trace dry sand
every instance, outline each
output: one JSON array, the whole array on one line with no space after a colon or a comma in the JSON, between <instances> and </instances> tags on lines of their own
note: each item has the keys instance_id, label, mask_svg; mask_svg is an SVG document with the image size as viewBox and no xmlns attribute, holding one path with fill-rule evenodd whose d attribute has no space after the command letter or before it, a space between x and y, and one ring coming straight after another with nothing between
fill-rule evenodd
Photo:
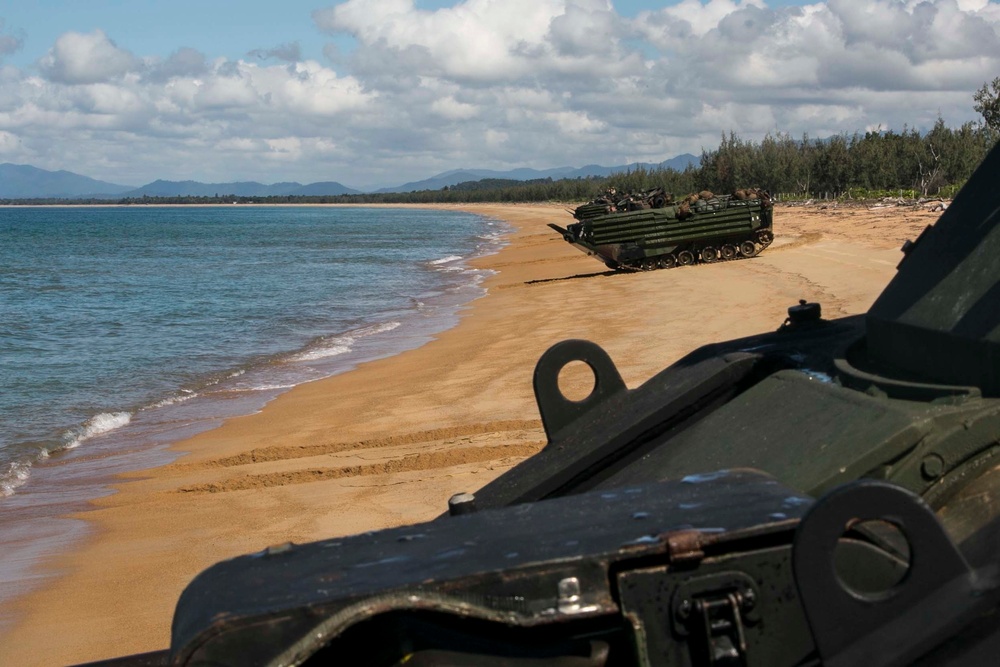
<instances>
[{"instance_id":1,"label":"dry sand","mask_svg":"<svg viewBox=\"0 0 1000 667\"><path fill-rule=\"evenodd\" d=\"M44 565L53 575L48 585L16 601L17 624L0 642L0 665L69 664L167 647L173 606L189 579L216 561L287 541L302 542L427 520L443 512L452 493L475 490L542 447L545 440L530 386L534 363L550 345L568 338L587 338L607 349L629 387L635 387L698 345L776 329L799 298L820 302L827 318L864 312L894 273L902 241L936 220L938 214L912 209L832 209L777 207L775 215L776 242L759 257L749 260L646 273L614 274L565 243L544 225L572 221L562 206L482 205L461 208L508 221L514 226L508 247L476 263L498 272L485 282L489 293L464 311L459 324L423 347L291 390L254 415L238 418L175 446L186 454L171 465L127 476L112 495L93 502L93 510L77 515L95 526L94 536L72 553Z\"/></svg>"}]
</instances>

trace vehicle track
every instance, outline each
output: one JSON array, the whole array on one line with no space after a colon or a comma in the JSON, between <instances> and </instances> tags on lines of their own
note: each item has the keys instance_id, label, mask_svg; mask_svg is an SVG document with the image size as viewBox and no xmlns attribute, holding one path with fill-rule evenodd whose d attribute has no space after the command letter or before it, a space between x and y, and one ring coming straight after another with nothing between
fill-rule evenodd
<instances>
[{"instance_id":1,"label":"vehicle track","mask_svg":"<svg viewBox=\"0 0 1000 667\"><path fill-rule=\"evenodd\" d=\"M340 467L313 468L284 472L238 476L225 481L181 487L179 493L217 493L257 489L345 478L428 470L509 458L521 459L536 453L544 447L544 441L524 444L506 444L493 446L453 447L443 451L423 452L369 464Z\"/></svg>"}]
</instances>

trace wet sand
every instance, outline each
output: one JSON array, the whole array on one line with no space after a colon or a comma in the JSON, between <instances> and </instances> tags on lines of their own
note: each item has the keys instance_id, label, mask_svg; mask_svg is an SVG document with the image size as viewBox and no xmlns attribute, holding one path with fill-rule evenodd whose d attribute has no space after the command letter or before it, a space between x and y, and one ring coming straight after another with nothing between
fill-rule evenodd
<instances>
[{"instance_id":1,"label":"wet sand","mask_svg":"<svg viewBox=\"0 0 1000 667\"><path fill-rule=\"evenodd\" d=\"M45 585L13 603L14 627L0 638L0 665L70 664L167 647L173 606L190 579L213 562L288 541L303 542L427 520L446 510L447 498L457 492L475 490L541 448L545 440L530 385L535 361L550 345L568 338L587 338L607 349L629 387L635 387L698 345L776 329L799 298L820 302L828 319L865 311L894 273L901 243L937 219L938 214L916 209L834 209L778 207L775 213L776 242L756 259L663 271L615 275L564 242L545 225L572 221L564 206L470 205L461 209L506 220L514 227L508 247L475 263L497 272L485 282L489 294L464 310L459 324L424 346L285 393L254 415L237 418L174 446L186 454L170 465L123 476L114 494L94 501L90 510L76 514L93 528L91 536L72 552L43 565L51 576ZM589 378L567 373L567 394L579 393Z\"/></svg>"}]
</instances>

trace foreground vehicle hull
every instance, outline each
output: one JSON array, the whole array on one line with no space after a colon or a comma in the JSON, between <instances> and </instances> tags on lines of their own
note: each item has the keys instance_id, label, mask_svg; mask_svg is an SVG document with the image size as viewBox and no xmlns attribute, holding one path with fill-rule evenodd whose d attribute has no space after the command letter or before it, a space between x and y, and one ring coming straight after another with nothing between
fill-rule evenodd
<instances>
[{"instance_id":1,"label":"foreground vehicle hull","mask_svg":"<svg viewBox=\"0 0 1000 667\"><path fill-rule=\"evenodd\" d=\"M303 545L283 545L214 565L189 584L176 607L170 651L104 664L263 665L333 664L490 666L741 665L994 665L1000 640L1000 262L1000 151L997 146L935 226L907 247L897 275L866 314L826 321L818 304L799 303L776 332L701 347L633 390L626 387L609 356L592 342L564 340L544 353L534 371L535 396L549 443L543 450L477 491L451 497L446 514L431 522ZM559 373L573 361L589 365L596 381L589 397L571 401L558 388Z\"/></svg>"}]
</instances>

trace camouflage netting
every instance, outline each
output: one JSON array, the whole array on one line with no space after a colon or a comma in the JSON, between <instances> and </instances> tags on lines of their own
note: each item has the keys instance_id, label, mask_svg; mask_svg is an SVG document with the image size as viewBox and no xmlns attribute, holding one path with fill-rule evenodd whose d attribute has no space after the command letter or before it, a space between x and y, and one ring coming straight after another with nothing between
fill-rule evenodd
<instances>
[{"instance_id":1,"label":"camouflage netting","mask_svg":"<svg viewBox=\"0 0 1000 667\"><path fill-rule=\"evenodd\" d=\"M588 203L580 206L574 212L574 217L579 220L609 213L661 208L671 205L677 205L677 216L682 219L690 215L693 209L698 211L713 210L721 206L720 199L753 200L767 197L762 191L753 188L736 190L732 195L717 196L708 190L690 194L678 201L675 200L673 195L665 192L662 188L624 194L620 194L612 188Z\"/></svg>"}]
</instances>

